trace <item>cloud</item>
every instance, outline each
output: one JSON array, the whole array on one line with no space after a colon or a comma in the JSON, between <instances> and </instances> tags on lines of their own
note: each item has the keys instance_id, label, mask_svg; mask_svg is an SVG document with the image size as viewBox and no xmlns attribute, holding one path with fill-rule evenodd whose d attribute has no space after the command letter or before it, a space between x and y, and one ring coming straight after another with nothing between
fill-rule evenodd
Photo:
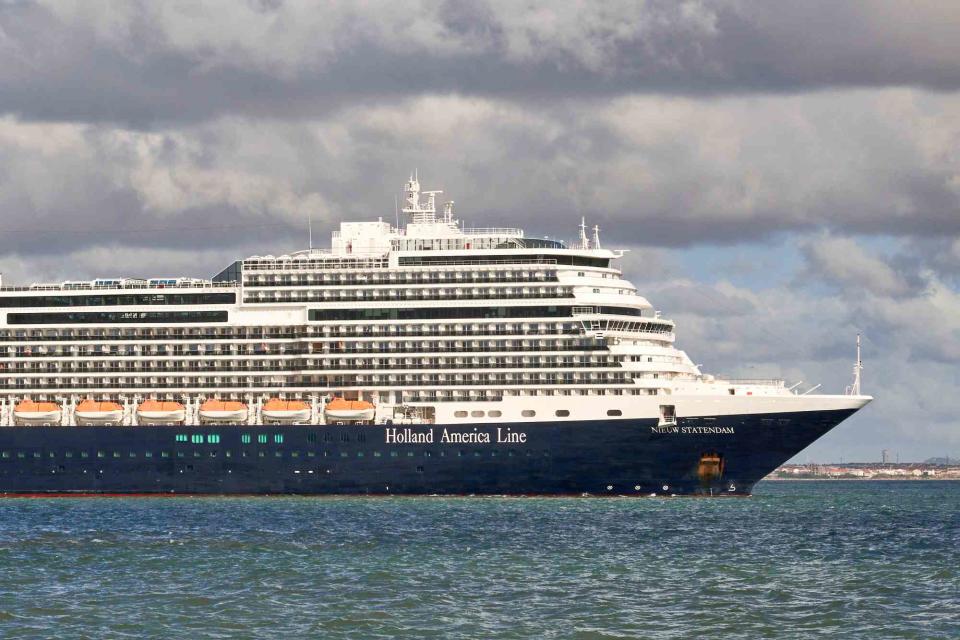
<instances>
[{"instance_id":1,"label":"cloud","mask_svg":"<svg viewBox=\"0 0 960 640\"><path fill-rule=\"evenodd\" d=\"M787 232L827 228L837 232L935 238L960 235L960 159L951 146L960 139L960 95L928 96L905 90L703 100L632 95L601 104L561 103L537 110L511 102L455 95L424 95L390 104L359 105L320 119L291 121L229 117L199 124L146 131L101 124L28 122L0 117L0 206L5 213L0 250L63 251L65 237L80 246L117 241L139 228L159 231L138 241L171 248L183 241L183 232L198 227L222 226L222 234L201 241L223 247L243 243L250 226L274 227L261 237L288 241L304 228L309 214L323 232L343 218L393 217L393 196L409 170L418 166L427 186L445 188L463 217L485 224L520 223L531 232L570 238L581 215L617 234L619 243L673 246L757 241Z\"/></svg>"},{"instance_id":2,"label":"cloud","mask_svg":"<svg viewBox=\"0 0 960 640\"><path fill-rule=\"evenodd\" d=\"M552 102L556 97L590 99L637 93L693 95L793 92L820 89L905 86L941 91L960 89L960 8L942 3L884 1L843 5L823 0L778 6L756 0L672 1L582 3L571 0L547 3L507 2L336 3L319 10L312 3L215 0L202 3L17 1L0 5L0 109L28 119L119 122L143 128L161 123L205 120L226 115L312 117L361 101L388 102L414 94L448 92L516 101Z\"/></svg>"},{"instance_id":3,"label":"cloud","mask_svg":"<svg viewBox=\"0 0 960 640\"><path fill-rule=\"evenodd\" d=\"M896 271L885 261L864 251L856 242L848 238L836 238L823 235L805 243L804 252L808 261L808 272L819 276L820 280L834 284L846 291L865 292L883 296L898 297L921 294L924 288L918 278L909 279L903 274Z\"/></svg>"}]
</instances>

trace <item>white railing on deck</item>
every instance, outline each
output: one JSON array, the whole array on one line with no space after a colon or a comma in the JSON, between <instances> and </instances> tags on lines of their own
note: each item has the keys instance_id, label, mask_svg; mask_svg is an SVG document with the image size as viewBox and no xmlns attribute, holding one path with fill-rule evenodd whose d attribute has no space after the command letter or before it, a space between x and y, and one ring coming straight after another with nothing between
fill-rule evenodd
<instances>
[{"instance_id":1,"label":"white railing on deck","mask_svg":"<svg viewBox=\"0 0 960 640\"><path fill-rule=\"evenodd\" d=\"M237 288L238 282L204 282L202 283L165 284L128 284L101 286L94 286L90 284L73 284L66 286L57 284L22 286L6 286L0 287L0 292L29 292L52 291L94 291L152 289L228 288Z\"/></svg>"},{"instance_id":2,"label":"white railing on deck","mask_svg":"<svg viewBox=\"0 0 960 640\"><path fill-rule=\"evenodd\" d=\"M517 228L465 228L461 231L466 235L499 235L524 237L524 230Z\"/></svg>"}]
</instances>

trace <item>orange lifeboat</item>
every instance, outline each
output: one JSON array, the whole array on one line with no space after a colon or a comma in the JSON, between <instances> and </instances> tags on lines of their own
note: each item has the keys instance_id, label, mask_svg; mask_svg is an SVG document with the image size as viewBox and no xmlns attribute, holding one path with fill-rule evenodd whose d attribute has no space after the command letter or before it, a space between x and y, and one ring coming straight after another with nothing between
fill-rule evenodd
<instances>
[{"instance_id":1,"label":"orange lifeboat","mask_svg":"<svg viewBox=\"0 0 960 640\"><path fill-rule=\"evenodd\" d=\"M277 398L273 398L268 400L262 407L262 415L265 420L276 421L305 422L310 420L311 414L310 406L305 402L297 400L285 400Z\"/></svg>"},{"instance_id":2,"label":"orange lifeboat","mask_svg":"<svg viewBox=\"0 0 960 640\"><path fill-rule=\"evenodd\" d=\"M228 401L212 399L202 403L199 412L200 421L211 422L241 422L246 421L248 414L248 409L246 404L238 401Z\"/></svg>"},{"instance_id":3,"label":"orange lifeboat","mask_svg":"<svg viewBox=\"0 0 960 640\"><path fill-rule=\"evenodd\" d=\"M169 401L161 401L149 399L141 403L138 407L137 411L138 423L143 424L159 424L182 423L185 419L185 408L181 403Z\"/></svg>"},{"instance_id":4,"label":"orange lifeboat","mask_svg":"<svg viewBox=\"0 0 960 640\"><path fill-rule=\"evenodd\" d=\"M15 424L22 425L46 425L59 424L61 421L61 408L57 403L51 402L36 402L28 399L19 403L15 406L13 414Z\"/></svg>"},{"instance_id":5,"label":"orange lifeboat","mask_svg":"<svg viewBox=\"0 0 960 640\"><path fill-rule=\"evenodd\" d=\"M75 409L75 415L78 425L116 425L122 423L124 411L122 407L118 403L112 402L99 402L87 399L79 403Z\"/></svg>"},{"instance_id":6,"label":"orange lifeboat","mask_svg":"<svg viewBox=\"0 0 960 640\"><path fill-rule=\"evenodd\" d=\"M355 420L364 421L373 420L375 415L375 407L372 403L361 400L349 400L339 397L335 397L325 405L325 415L328 420Z\"/></svg>"}]
</instances>

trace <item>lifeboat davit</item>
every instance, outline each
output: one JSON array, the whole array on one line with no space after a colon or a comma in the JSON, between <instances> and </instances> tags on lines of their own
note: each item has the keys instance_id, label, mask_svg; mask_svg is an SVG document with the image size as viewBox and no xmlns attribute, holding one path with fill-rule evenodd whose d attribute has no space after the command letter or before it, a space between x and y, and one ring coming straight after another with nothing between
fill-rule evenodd
<instances>
[{"instance_id":1,"label":"lifeboat davit","mask_svg":"<svg viewBox=\"0 0 960 640\"><path fill-rule=\"evenodd\" d=\"M118 403L112 402L99 402L87 399L79 403L75 409L75 415L78 425L116 425L122 423L124 411L122 407Z\"/></svg>"},{"instance_id":2,"label":"lifeboat davit","mask_svg":"<svg viewBox=\"0 0 960 640\"><path fill-rule=\"evenodd\" d=\"M262 408L262 415L264 419L274 421L279 421L302 422L309 421L311 416L311 407L305 402L297 400L286 400L274 398L267 401Z\"/></svg>"},{"instance_id":3,"label":"lifeboat davit","mask_svg":"<svg viewBox=\"0 0 960 640\"><path fill-rule=\"evenodd\" d=\"M359 400L348 400L339 397L335 397L325 405L325 414L328 420L357 420L364 421L373 420L375 415L375 406L370 402Z\"/></svg>"},{"instance_id":4,"label":"lifeboat davit","mask_svg":"<svg viewBox=\"0 0 960 640\"><path fill-rule=\"evenodd\" d=\"M181 403L169 401L160 401L151 399L143 401L138 407L137 412L138 422L141 424L158 424L181 423L185 420L185 408Z\"/></svg>"},{"instance_id":5,"label":"lifeboat davit","mask_svg":"<svg viewBox=\"0 0 960 640\"><path fill-rule=\"evenodd\" d=\"M248 409L246 404L238 401L206 400L201 406L199 412L199 416L202 421L211 422L242 422L247 420L248 414Z\"/></svg>"},{"instance_id":6,"label":"lifeboat davit","mask_svg":"<svg viewBox=\"0 0 960 640\"><path fill-rule=\"evenodd\" d=\"M15 406L13 414L15 423L24 425L33 424L37 425L50 424L60 424L62 415L60 406L53 402L37 402L30 400L24 400Z\"/></svg>"}]
</instances>

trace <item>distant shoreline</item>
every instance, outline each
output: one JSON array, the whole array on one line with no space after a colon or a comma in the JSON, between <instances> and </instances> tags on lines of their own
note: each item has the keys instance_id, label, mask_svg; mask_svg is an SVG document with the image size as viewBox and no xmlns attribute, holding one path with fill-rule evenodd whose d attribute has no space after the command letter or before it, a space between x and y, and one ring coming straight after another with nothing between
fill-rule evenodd
<instances>
[{"instance_id":1,"label":"distant shoreline","mask_svg":"<svg viewBox=\"0 0 960 640\"><path fill-rule=\"evenodd\" d=\"M920 477L909 476L897 477L872 477L868 478L858 477L836 477L823 476L819 477L764 477L761 481L790 482L815 481L848 481L865 482L878 481L882 482L899 481L923 482L934 481L960 481L960 478L954 477L938 477L934 476Z\"/></svg>"}]
</instances>

